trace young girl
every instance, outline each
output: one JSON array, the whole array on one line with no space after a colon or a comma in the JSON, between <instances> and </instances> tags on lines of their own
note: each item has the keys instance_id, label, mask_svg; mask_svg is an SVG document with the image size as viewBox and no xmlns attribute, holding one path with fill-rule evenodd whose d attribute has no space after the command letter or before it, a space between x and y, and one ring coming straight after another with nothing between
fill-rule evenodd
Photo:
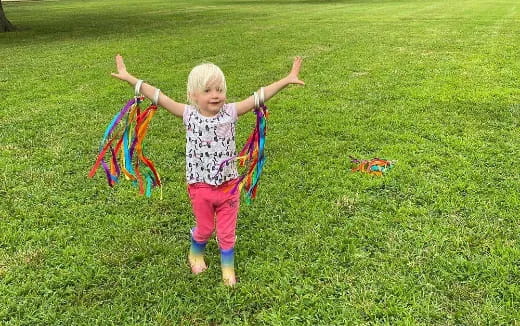
<instances>
[{"instance_id":1,"label":"young girl","mask_svg":"<svg viewBox=\"0 0 520 326\"><path fill-rule=\"evenodd\" d=\"M255 108L255 96L251 96L242 101L234 103L226 103L226 80L220 68L210 63L198 65L189 74L187 85L187 99L190 104L181 104L161 93L159 89L147 84L128 73L121 55L116 55L117 74L112 72L112 76L127 82L147 98L155 100L158 105L163 107L175 116L182 118L186 129L186 179L196 224L191 233L191 245L188 257L191 270L196 275L207 269L203 256L204 250L207 242L215 230L221 254L222 277L225 285L232 286L236 283L234 268L234 256L235 232L239 207L240 193L232 194L224 190L229 183L237 182L238 174L235 162L232 158L236 155L235 136L235 125L238 117ZM295 57L291 71L287 76L261 89L260 92L266 101L290 84L305 84L298 76L302 61L302 57ZM223 168L218 165L227 160Z\"/></svg>"}]
</instances>

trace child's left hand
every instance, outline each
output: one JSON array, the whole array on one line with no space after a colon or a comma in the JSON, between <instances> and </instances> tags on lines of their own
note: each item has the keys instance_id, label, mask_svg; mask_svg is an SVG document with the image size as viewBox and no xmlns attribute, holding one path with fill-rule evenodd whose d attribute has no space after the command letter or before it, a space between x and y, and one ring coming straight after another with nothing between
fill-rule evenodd
<instances>
[{"instance_id":1,"label":"child's left hand","mask_svg":"<svg viewBox=\"0 0 520 326\"><path fill-rule=\"evenodd\" d=\"M295 57L291 71L287 77L288 81L288 83L293 84L305 85L305 82L299 79L298 75L300 70L303 59L299 56Z\"/></svg>"},{"instance_id":2,"label":"child's left hand","mask_svg":"<svg viewBox=\"0 0 520 326\"><path fill-rule=\"evenodd\" d=\"M129 81L131 76L127 71L122 56L118 54L115 59L116 63L117 73L111 73L111 77L112 76L121 80L125 81Z\"/></svg>"}]
</instances>

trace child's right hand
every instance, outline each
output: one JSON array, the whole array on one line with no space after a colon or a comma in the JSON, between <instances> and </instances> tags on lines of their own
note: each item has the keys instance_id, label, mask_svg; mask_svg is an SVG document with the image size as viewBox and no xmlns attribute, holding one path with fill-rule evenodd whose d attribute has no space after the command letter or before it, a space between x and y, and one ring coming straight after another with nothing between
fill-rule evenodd
<instances>
[{"instance_id":1,"label":"child's right hand","mask_svg":"<svg viewBox=\"0 0 520 326\"><path fill-rule=\"evenodd\" d=\"M122 56L118 54L115 58L117 70L119 72L115 73L111 73L111 76L120 79L124 81L128 81L130 76L130 75L127 71Z\"/></svg>"}]
</instances>

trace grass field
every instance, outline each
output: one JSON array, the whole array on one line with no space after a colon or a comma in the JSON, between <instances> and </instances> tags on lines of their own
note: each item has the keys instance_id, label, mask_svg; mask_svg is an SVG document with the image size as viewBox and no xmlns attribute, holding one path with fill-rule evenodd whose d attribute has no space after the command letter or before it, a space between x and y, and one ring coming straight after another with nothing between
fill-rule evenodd
<instances>
[{"instance_id":1,"label":"grass field","mask_svg":"<svg viewBox=\"0 0 520 326\"><path fill-rule=\"evenodd\" d=\"M4 3L6 14L19 29L0 37L0 325L337 325L354 324L491 325L520 323L520 228L517 217L520 208L518 162L520 103L520 3L513 0L349 0L339 1L299 0L93 1L66 0ZM193 66L205 60L219 64L227 76L229 101L242 99L260 87L286 75L296 54L305 58L300 77L308 84L304 87L290 87L271 100L266 168L255 204L242 206L239 220L236 263L239 285L232 289L222 286L216 242L208 244L209 270L197 277L191 275L186 261L192 217L184 182L184 132L182 122L161 109L153 120L146 142L147 153L155 162L164 180L163 200L157 192L150 198L140 197L128 181L110 190L100 171L93 180L86 177L106 125L132 94L130 87L110 77L117 52L123 55L129 70L180 101L184 100L187 74ZM350 172L349 155L365 158L380 157L399 161L393 170L381 178ZM254 122L252 114L239 120L238 143L243 143Z\"/></svg>"}]
</instances>

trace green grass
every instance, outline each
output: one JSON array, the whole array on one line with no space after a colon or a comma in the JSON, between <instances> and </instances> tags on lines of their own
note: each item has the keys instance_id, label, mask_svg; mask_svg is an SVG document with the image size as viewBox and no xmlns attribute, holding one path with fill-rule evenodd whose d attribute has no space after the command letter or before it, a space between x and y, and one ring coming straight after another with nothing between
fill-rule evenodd
<instances>
[{"instance_id":1,"label":"green grass","mask_svg":"<svg viewBox=\"0 0 520 326\"><path fill-rule=\"evenodd\" d=\"M520 229L516 214L520 211L518 161L520 102L520 53L520 4L513 0L460 0L228 1L222 0L166 1L66 0L6 3L4 9L19 31L0 35L0 306L0 323L11 325L145 325L290 325L401 324L446 325L515 324L520 322ZM129 70L178 100L184 100L186 76L194 65L206 60L220 65L227 75L229 101L242 99L258 88L287 74L293 55L305 56L301 77L308 84L304 87L290 87L271 100L266 168L255 204L242 206L239 220L236 265L240 283L234 290L222 286L216 243L208 245L209 270L199 277L192 276L187 265L188 235L193 222L184 183L184 134L182 122L161 109L153 120L147 140L147 152L158 167L164 182L163 197L142 198L127 181L110 190L100 172L93 180L86 178L106 123L133 93L130 87L110 77L117 52L124 55ZM350 172L348 154L362 158L379 157L398 160L396 167L382 179ZM253 123L252 115L240 119L238 137L244 141Z\"/></svg>"}]
</instances>

